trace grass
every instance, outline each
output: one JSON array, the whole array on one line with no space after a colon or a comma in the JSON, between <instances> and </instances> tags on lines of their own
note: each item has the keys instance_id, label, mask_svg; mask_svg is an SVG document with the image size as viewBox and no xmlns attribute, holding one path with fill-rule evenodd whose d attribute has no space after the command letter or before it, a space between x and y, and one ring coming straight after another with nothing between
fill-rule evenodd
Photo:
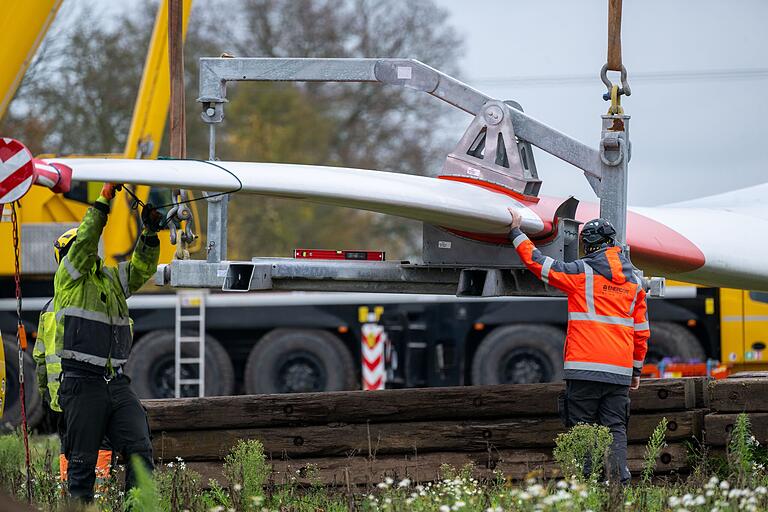
<instances>
[{"instance_id":1,"label":"grass","mask_svg":"<svg viewBox=\"0 0 768 512\"><path fill-rule=\"evenodd\" d=\"M181 459L160 466L151 476L139 463L136 468L139 486L126 496L120 491L117 474L98 489L96 501L88 510L118 511L131 510L154 512L176 511L205 512L280 512L295 511L328 512L352 510L378 512L412 511L464 512L605 510L690 511L750 511L768 510L768 472L764 469L768 454L752 436L747 416L741 415L733 430L725 458L714 457L703 448L691 447L692 473L685 478L653 478L651 469L664 446L665 419L648 441L643 471L639 480L626 488L605 481L603 472L611 437L602 427L579 425L558 437L554 455L565 479L511 481L498 471L493 478L482 481L474 478L472 466L460 468L442 467L440 480L424 483L388 478L370 488L327 488L320 485L273 484L263 448L258 441L240 441L226 458L222 469L227 481L226 486L212 481L204 485L201 476L188 468ZM36 507L43 511L70 510L58 482L58 448L55 438L36 438L32 445L33 467L33 494ZM23 452L19 435L0 436L0 489L23 501L26 493ZM584 459L592 460L584 472Z\"/></svg>"}]
</instances>

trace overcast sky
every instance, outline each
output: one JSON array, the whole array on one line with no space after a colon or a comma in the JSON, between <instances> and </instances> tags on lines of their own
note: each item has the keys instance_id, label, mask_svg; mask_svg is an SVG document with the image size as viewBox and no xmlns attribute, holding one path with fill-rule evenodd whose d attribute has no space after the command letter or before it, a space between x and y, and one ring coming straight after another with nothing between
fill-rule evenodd
<instances>
[{"instance_id":1,"label":"overcast sky","mask_svg":"<svg viewBox=\"0 0 768 512\"><path fill-rule=\"evenodd\" d=\"M763 0L717 1L624 0L622 33L623 61L628 70L633 95L623 100L625 111L632 116L629 127L634 152L630 166L629 203L649 205L707 195L768 181L768 158L765 154L768 113L768 33L764 25L768 17L768 2ZM599 139L600 117L608 107L601 97L605 89L597 74L606 60L607 32L607 0L549 1L487 0L435 0L452 13L452 22L465 38L466 49L462 67L467 82L495 98L517 100L530 115L594 147ZM543 182L542 194L594 197L581 172L538 150L537 165ZM564 77L552 82L548 77Z\"/></svg>"}]
</instances>

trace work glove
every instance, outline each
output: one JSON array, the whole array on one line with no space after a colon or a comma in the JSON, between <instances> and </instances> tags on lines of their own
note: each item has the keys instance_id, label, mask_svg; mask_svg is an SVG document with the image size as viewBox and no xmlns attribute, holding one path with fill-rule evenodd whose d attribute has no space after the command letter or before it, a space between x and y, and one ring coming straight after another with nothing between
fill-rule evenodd
<instances>
[{"instance_id":1,"label":"work glove","mask_svg":"<svg viewBox=\"0 0 768 512\"><path fill-rule=\"evenodd\" d=\"M115 197L116 191L120 189L120 185L112 183L104 183L100 195L106 199L111 201Z\"/></svg>"},{"instance_id":2,"label":"work glove","mask_svg":"<svg viewBox=\"0 0 768 512\"><path fill-rule=\"evenodd\" d=\"M153 232L158 232L164 227L163 224L164 217L150 202L142 207L141 217L144 227Z\"/></svg>"}]
</instances>

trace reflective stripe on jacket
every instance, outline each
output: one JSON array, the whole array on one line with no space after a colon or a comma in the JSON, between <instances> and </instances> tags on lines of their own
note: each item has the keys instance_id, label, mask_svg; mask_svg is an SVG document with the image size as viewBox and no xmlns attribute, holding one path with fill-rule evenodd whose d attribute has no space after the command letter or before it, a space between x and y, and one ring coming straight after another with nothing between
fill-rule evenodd
<instances>
[{"instance_id":1,"label":"reflective stripe on jacket","mask_svg":"<svg viewBox=\"0 0 768 512\"><path fill-rule=\"evenodd\" d=\"M107 219L109 205L100 198L86 213L77 231L77 237L59 266L54 279L54 305L56 325L56 347L55 354L62 358L102 367L110 366L117 368L126 362L132 346L132 322L129 316L127 298L144 284L155 273L159 256L159 240L156 234L142 234L134 250L130 261L120 263L117 267L104 267L98 255L98 243Z\"/></svg>"},{"instance_id":2,"label":"reflective stripe on jacket","mask_svg":"<svg viewBox=\"0 0 768 512\"><path fill-rule=\"evenodd\" d=\"M632 377L640 375L647 349L647 341L650 335L645 292L629 261L625 258L618 247L602 249L573 262L563 262L543 255L521 230L515 228L511 235L517 253L529 270L546 283L566 293L568 298L568 325L564 351L564 371L565 379L597 381L616 384L629 385Z\"/></svg>"},{"instance_id":3,"label":"reflective stripe on jacket","mask_svg":"<svg viewBox=\"0 0 768 512\"><path fill-rule=\"evenodd\" d=\"M53 411L62 412L58 402L59 379L61 372L61 358L56 352L56 341L57 325L55 313L53 307L53 298L45 306L40 314L36 340L33 351L33 358L36 363L36 370L38 389L41 395Z\"/></svg>"}]
</instances>

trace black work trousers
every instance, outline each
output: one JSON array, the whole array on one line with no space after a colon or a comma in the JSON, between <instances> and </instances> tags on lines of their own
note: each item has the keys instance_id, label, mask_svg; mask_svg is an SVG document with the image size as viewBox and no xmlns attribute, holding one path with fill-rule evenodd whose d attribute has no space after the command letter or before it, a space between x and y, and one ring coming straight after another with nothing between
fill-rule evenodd
<instances>
[{"instance_id":1,"label":"black work trousers","mask_svg":"<svg viewBox=\"0 0 768 512\"><path fill-rule=\"evenodd\" d=\"M592 381L576 380L566 380L566 390L560 405L561 417L568 428L580 423L597 424L608 427L613 437L610 456L607 466L608 479L619 480L623 484L627 484L630 480L631 476L627 466L627 432L630 402L629 395L629 386ZM590 465L588 460L587 471Z\"/></svg>"},{"instance_id":2,"label":"black work trousers","mask_svg":"<svg viewBox=\"0 0 768 512\"><path fill-rule=\"evenodd\" d=\"M153 468L152 448L146 414L138 398L130 387L130 379L121 374L108 382L102 376L76 372L69 372L65 370L59 392L60 402L66 423L65 440L65 455L68 460L68 483L70 496L85 501L92 501L94 492L95 470L99 448L106 434L114 451L121 453L126 463L126 490L134 487L136 482L131 459L135 454L151 472Z\"/></svg>"}]
</instances>

